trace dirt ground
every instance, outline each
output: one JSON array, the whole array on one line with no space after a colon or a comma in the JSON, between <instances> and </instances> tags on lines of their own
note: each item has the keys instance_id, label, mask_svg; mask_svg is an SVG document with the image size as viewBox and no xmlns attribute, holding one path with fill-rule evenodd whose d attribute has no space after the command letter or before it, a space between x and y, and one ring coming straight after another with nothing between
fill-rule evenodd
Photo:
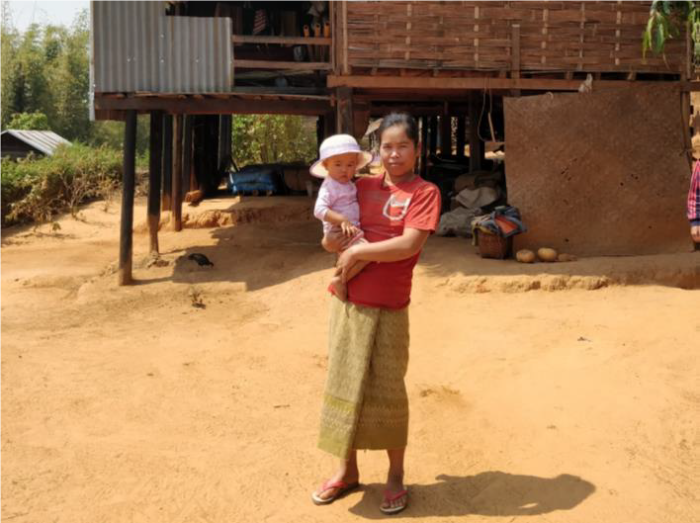
<instances>
[{"instance_id":1,"label":"dirt ground","mask_svg":"<svg viewBox=\"0 0 700 523\"><path fill-rule=\"evenodd\" d=\"M333 259L319 249L320 224L310 219L307 200L209 201L187 219L191 225L223 225L159 234L164 266L148 266L146 233L134 237L136 286L117 288L114 266L118 250L118 205L91 204L80 216L33 228L4 231L2 258L2 519L18 523L65 522L342 522L384 518L378 510L387 460L380 452L360 453L362 489L327 507L313 506L309 493L332 472L334 461L315 448L321 393L325 377L328 298L324 291ZM477 258L467 240L431 237L416 272L411 311L411 361L407 382L412 411L406 474L411 506L395 519L441 522L692 523L700 512L700 400L698 344L700 325L700 254L586 259L573 263L529 266ZM201 251L216 264L202 269L183 255ZM144 231L145 202L137 202L137 230Z\"/></svg>"}]
</instances>

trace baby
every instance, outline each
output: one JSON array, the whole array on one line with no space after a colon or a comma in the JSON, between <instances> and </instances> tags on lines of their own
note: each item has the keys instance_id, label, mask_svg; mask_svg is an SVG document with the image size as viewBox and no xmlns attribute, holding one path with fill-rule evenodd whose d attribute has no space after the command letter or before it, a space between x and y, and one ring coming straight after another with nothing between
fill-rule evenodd
<instances>
[{"instance_id":1,"label":"baby","mask_svg":"<svg viewBox=\"0 0 700 523\"><path fill-rule=\"evenodd\" d=\"M364 234L360 228L360 215L355 186L353 179L356 171L367 165L373 157L370 153L361 150L356 140L351 135L339 134L325 139L320 147L320 159L310 167L311 174L324 180L319 192L314 211L314 215L323 222L324 236L334 229L340 231L351 240L346 248L358 242L365 242ZM332 291L342 301L347 300L347 287L338 270L330 283ZM364 269L366 262L359 262L352 267L348 274L348 280Z\"/></svg>"}]
</instances>

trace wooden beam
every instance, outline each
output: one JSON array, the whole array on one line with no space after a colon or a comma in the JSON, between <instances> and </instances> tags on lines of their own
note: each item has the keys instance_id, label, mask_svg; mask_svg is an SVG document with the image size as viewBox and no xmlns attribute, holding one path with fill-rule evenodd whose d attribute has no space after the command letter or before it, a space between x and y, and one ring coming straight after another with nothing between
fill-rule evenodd
<instances>
[{"instance_id":1,"label":"wooden beam","mask_svg":"<svg viewBox=\"0 0 700 523\"><path fill-rule=\"evenodd\" d=\"M336 131L339 133L343 133L353 135L353 126L354 122L353 117L352 94L352 88L340 87L336 91Z\"/></svg>"},{"instance_id":2,"label":"wooden beam","mask_svg":"<svg viewBox=\"0 0 700 523\"><path fill-rule=\"evenodd\" d=\"M150 253L155 254L159 253L158 233L160 221L161 178L162 174L163 140L163 117L162 112L151 112L150 119L149 152L149 176L148 199L148 225L150 242L149 246Z\"/></svg>"},{"instance_id":3,"label":"wooden beam","mask_svg":"<svg viewBox=\"0 0 700 523\"><path fill-rule=\"evenodd\" d=\"M484 150L483 143L479 137L478 133L481 102L481 93L471 93L469 107L469 136L470 158L469 165L470 171L474 171L481 170L482 166L482 161L484 157Z\"/></svg>"},{"instance_id":4,"label":"wooden beam","mask_svg":"<svg viewBox=\"0 0 700 523\"><path fill-rule=\"evenodd\" d=\"M452 156L452 140L451 117L449 114L443 113L440 117L440 152L442 156Z\"/></svg>"},{"instance_id":5,"label":"wooden beam","mask_svg":"<svg viewBox=\"0 0 700 523\"><path fill-rule=\"evenodd\" d=\"M456 145L456 154L458 158L465 158L466 131L466 122L464 116L457 116Z\"/></svg>"},{"instance_id":6,"label":"wooden beam","mask_svg":"<svg viewBox=\"0 0 700 523\"><path fill-rule=\"evenodd\" d=\"M341 0L342 18L342 32L343 36L342 41L342 71L344 75L350 75L350 69L348 57L348 30L347 17L348 19L347 10L347 0Z\"/></svg>"},{"instance_id":7,"label":"wooden beam","mask_svg":"<svg viewBox=\"0 0 700 523\"><path fill-rule=\"evenodd\" d=\"M234 59L234 68L238 69L242 68L249 69L264 69L287 70L331 70L331 64L327 62L304 62L282 61L250 60Z\"/></svg>"},{"instance_id":8,"label":"wooden beam","mask_svg":"<svg viewBox=\"0 0 700 523\"><path fill-rule=\"evenodd\" d=\"M520 24L513 24L511 28L511 79L520 79L521 58L520 45ZM512 96L520 96L520 91L517 89L513 89L511 93Z\"/></svg>"},{"instance_id":9,"label":"wooden beam","mask_svg":"<svg viewBox=\"0 0 700 523\"><path fill-rule=\"evenodd\" d=\"M163 177L162 200L162 211L171 211L172 175L172 170L173 162L172 158L173 132L173 116L167 114L163 116L163 160L162 169Z\"/></svg>"},{"instance_id":10,"label":"wooden beam","mask_svg":"<svg viewBox=\"0 0 700 523\"><path fill-rule=\"evenodd\" d=\"M308 45L331 46L332 40L331 38L319 37L297 37L275 36L240 35L239 35L232 35L232 43L241 45L246 44L269 44L292 45Z\"/></svg>"},{"instance_id":11,"label":"wooden beam","mask_svg":"<svg viewBox=\"0 0 700 523\"><path fill-rule=\"evenodd\" d=\"M197 189L196 182L194 178L192 166L193 144L193 115L184 115L183 157L182 188L181 193L183 197L186 193Z\"/></svg>"},{"instance_id":12,"label":"wooden beam","mask_svg":"<svg viewBox=\"0 0 700 523\"><path fill-rule=\"evenodd\" d=\"M132 273L133 241L133 216L135 181L135 161L136 151L137 113L133 111L127 111L125 127L123 154L123 188L120 233L120 245L118 271L118 283L121 286L133 283Z\"/></svg>"},{"instance_id":13,"label":"wooden beam","mask_svg":"<svg viewBox=\"0 0 700 523\"><path fill-rule=\"evenodd\" d=\"M324 138L330 136L336 132L336 116L335 112L328 112L324 117L324 127L323 131L324 135ZM320 142L319 145L320 148Z\"/></svg>"},{"instance_id":14,"label":"wooden beam","mask_svg":"<svg viewBox=\"0 0 700 523\"><path fill-rule=\"evenodd\" d=\"M251 100L235 98L222 99L218 98L206 98L202 99L186 98L175 99L159 97L145 98L129 97L118 99L95 95L95 109L120 110L134 110L146 112L158 110L173 114L286 114L307 115L311 116L325 114L330 108L330 102L323 100Z\"/></svg>"},{"instance_id":15,"label":"wooden beam","mask_svg":"<svg viewBox=\"0 0 700 523\"><path fill-rule=\"evenodd\" d=\"M497 90L520 89L524 90L569 91L577 91L582 81L578 80L525 78L501 78L487 77L465 78L426 77L376 76L344 76L328 75L327 84L329 88L344 86L361 89L401 89L405 90L426 89L440 91L463 90L467 89L478 90L490 89ZM630 82L625 80L601 80L595 84L597 89L630 86ZM700 82L686 82L680 87L688 90L700 90ZM633 85L653 85L674 83L681 84L681 82L638 82Z\"/></svg>"},{"instance_id":16,"label":"wooden beam","mask_svg":"<svg viewBox=\"0 0 700 523\"><path fill-rule=\"evenodd\" d=\"M428 142L428 130L429 132L428 117L426 116L420 117L421 139L420 164L420 170L421 176L425 177L427 173Z\"/></svg>"},{"instance_id":17,"label":"wooden beam","mask_svg":"<svg viewBox=\"0 0 700 523\"><path fill-rule=\"evenodd\" d=\"M357 103L353 100L352 104L353 120L353 135L358 141L361 140L370 123L370 104L365 104Z\"/></svg>"},{"instance_id":18,"label":"wooden beam","mask_svg":"<svg viewBox=\"0 0 700 523\"><path fill-rule=\"evenodd\" d=\"M438 124L437 116L429 116L429 154L433 155L437 154L437 150Z\"/></svg>"},{"instance_id":19,"label":"wooden beam","mask_svg":"<svg viewBox=\"0 0 700 523\"><path fill-rule=\"evenodd\" d=\"M183 157L183 115L177 115L174 117L173 138L173 169L172 184L171 207L171 227L173 231L182 231L182 189L183 167L182 163Z\"/></svg>"}]
</instances>

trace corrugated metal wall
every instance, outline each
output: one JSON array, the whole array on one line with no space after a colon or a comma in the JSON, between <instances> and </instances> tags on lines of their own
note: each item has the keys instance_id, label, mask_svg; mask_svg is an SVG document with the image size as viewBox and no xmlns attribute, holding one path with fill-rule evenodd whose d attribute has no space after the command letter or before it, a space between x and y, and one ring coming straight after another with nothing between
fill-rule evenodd
<instances>
[{"instance_id":1,"label":"corrugated metal wall","mask_svg":"<svg viewBox=\"0 0 700 523\"><path fill-rule=\"evenodd\" d=\"M91 6L91 75L94 93L121 92L187 93L229 92L233 83L233 58L231 38L231 21L228 17L214 18L165 16L166 2L92 1Z\"/></svg>"}]
</instances>

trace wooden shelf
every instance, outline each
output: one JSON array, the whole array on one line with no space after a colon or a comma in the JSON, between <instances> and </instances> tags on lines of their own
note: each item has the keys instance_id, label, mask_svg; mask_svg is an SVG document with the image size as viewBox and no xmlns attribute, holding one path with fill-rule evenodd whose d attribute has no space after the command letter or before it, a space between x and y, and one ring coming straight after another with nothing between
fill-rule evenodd
<instances>
[{"instance_id":1,"label":"wooden shelf","mask_svg":"<svg viewBox=\"0 0 700 523\"><path fill-rule=\"evenodd\" d=\"M305 62L283 61L249 60L240 60L234 59L234 68L261 69L276 69L299 70L331 70L331 64L324 62Z\"/></svg>"},{"instance_id":2,"label":"wooden shelf","mask_svg":"<svg viewBox=\"0 0 700 523\"><path fill-rule=\"evenodd\" d=\"M233 43L241 45L246 44L265 44L288 45L307 45L330 46L332 42L332 38L317 37L296 37L274 36L235 35L231 38Z\"/></svg>"}]
</instances>

